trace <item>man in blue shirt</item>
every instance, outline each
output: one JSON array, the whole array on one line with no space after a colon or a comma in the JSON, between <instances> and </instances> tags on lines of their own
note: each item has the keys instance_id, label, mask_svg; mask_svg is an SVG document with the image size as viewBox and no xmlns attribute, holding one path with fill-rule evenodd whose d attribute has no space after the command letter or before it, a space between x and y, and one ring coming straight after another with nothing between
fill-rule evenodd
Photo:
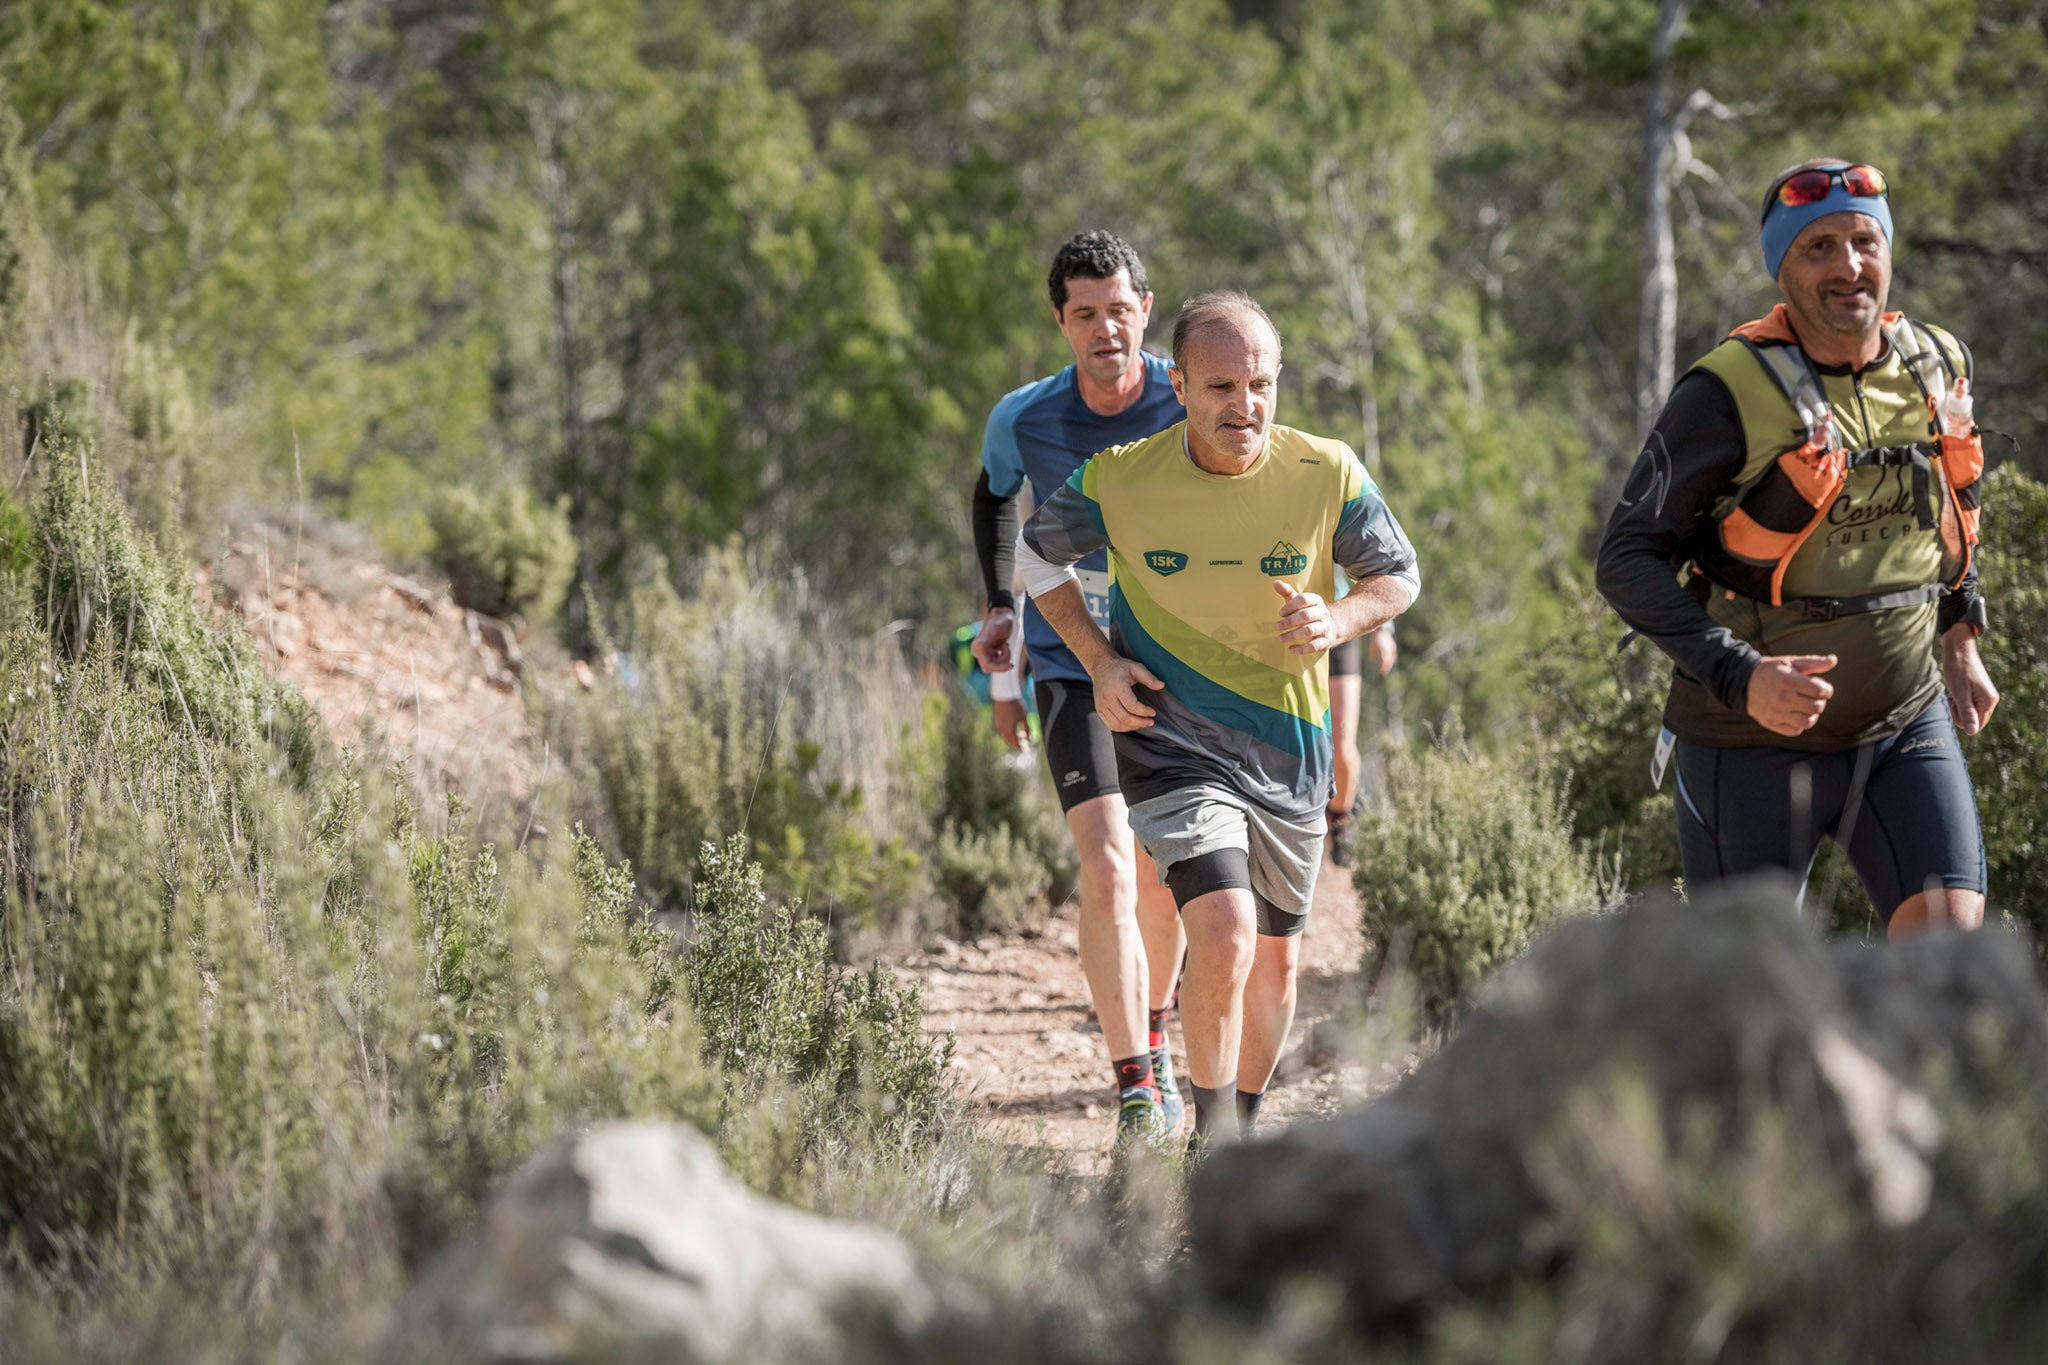
<instances>
[{"instance_id":1,"label":"man in blue shirt","mask_svg":"<svg viewBox=\"0 0 2048 1365\"><path fill-rule=\"evenodd\" d=\"M1048 278L1053 317L1074 356L1074 364L1005 396L988 418L974 503L975 541L989 607L973 651L996 683L995 717L1000 737L1014 750L1025 741L1025 709L1015 683L1003 683L1017 665L1019 624L1012 588L1019 494L1028 483L1035 503L1050 497L1096 451L1145 438L1183 419L1167 361L1142 349L1153 300L1142 263L1131 245L1106 231L1078 234L1059 249ZM1182 1108L1164 1030L1184 941L1176 905L1148 856L1135 845L1121 795L1111 734L1096 713L1090 676L1032 603L1022 611L1022 644L1029 657L1046 757L1081 863L1079 954L1116 1077L1119 1102L1117 1141L1169 1133L1179 1125ZM1076 566L1088 607L1106 628L1109 602L1107 558L1099 550Z\"/></svg>"}]
</instances>

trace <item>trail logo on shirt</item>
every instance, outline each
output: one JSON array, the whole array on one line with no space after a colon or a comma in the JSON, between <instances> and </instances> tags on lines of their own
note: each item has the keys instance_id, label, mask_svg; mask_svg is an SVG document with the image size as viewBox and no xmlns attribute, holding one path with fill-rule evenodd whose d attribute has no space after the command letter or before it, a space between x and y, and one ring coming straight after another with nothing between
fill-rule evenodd
<instances>
[{"instance_id":1,"label":"trail logo on shirt","mask_svg":"<svg viewBox=\"0 0 2048 1365\"><path fill-rule=\"evenodd\" d=\"M1189 561L1185 553L1167 550L1144 551L1143 558L1147 566L1162 576L1169 576L1186 568Z\"/></svg>"},{"instance_id":2,"label":"trail logo on shirt","mask_svg":"<svg viewBox=\"0 0 2048 1365\"><path fill-rule=\"evenodd\" d=\"M1281 577L1301 573L1307 568L1308 558L1289 542L1281 539L1260 562L1261 572L1270 577Z\"/></svg>"}]
</instances>

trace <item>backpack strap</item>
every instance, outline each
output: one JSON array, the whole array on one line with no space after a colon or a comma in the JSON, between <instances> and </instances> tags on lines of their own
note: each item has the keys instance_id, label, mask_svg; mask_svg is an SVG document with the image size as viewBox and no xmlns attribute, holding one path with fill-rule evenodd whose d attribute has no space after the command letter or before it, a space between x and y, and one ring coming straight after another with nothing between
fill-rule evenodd
<instances>
[{"instance_id":1,"label":"backpack strap","mask_svg":"<svg viewBox=\"0 0 2048 1365\"><path fill-rule=\"evenodd\" d=\"M1810 442L1818 439L1820 450L1831 446L1832 415L1822 386L1802 348L1796 345L1762 345L1739 332L1736 337L1751 353L1777 386L1803 425Z\"/></svg>"},{"instance_id":2,"label":"backpack strap","mask_svg":"<svg viewBox=\"0 0 2048 1365\"><path fill-rule=\"evenodd\" d=\"M1929 402L1929 433L1931 437L1940 434L1933 410L1933 400L1950 390L1956 375L1952 363L1930 330L1903 316L1896 316L1893 326L1886 329L1887 338L1898 351Z\"/></svg>"}]
</instances>

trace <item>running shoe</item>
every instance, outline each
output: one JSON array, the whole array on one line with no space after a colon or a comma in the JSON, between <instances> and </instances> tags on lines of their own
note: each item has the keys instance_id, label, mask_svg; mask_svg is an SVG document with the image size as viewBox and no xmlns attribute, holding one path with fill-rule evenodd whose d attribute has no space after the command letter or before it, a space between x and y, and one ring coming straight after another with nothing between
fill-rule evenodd
<instances>
[{"instance_id":1,"label":"running shoe","mask_svg":"<svg viewBox=\"0 0 2048 1365\"><path fill-rule=\"evenodd\" d=\"M1165 1120L1159 1093L1154 1086L1135 1086L1121 1091L1114 1149L1121 1151L1137 1141L1157 1147L1168 1137L1171 1131Z\"/></svg>"},{"instance_id":2,"label":"running shoe","mask_svg":"<svg viewBox=\"0 0 2048 1365\"><path fill-rule=\"evenodd\" d=\"M1151 1050L1150 1055L1154 1078L1159 1092L1165 1130L1169 1135L1179 1130L1185 1111L1185 1105L1173 1070L1170 1045Z\"/></svg>"}]
</instances>

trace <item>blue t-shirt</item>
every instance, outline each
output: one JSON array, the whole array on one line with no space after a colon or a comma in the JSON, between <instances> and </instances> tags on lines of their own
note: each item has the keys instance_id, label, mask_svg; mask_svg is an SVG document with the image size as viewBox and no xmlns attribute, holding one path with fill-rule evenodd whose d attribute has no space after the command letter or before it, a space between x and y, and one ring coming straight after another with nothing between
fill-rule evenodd
<instances>
[{"instance_id":1,"label":"blue t-shirt","mask_svg":"<svg viewBox=\"0 0 2048 1365\"><path fill-rule=\"evenodd\" d=\"M991 490L997 497L1011 498L1028 480L1036 505L1047 501L1091 456L1110 447L1138 441L1182 420L1186 413L1173 391L1168 360L1147 352L1140 357L1145 369L1145 388L1137 402L1111 417L1095 413L1082 399L1075 365L1011 392L996 405L986 425L982 455ZM1024 637L1034 679L1088 681L1087 673L1032 602L1027 601L1023 611ZM1106 552L1098 549L1075 565L1089 610L1106 633L1109 627L1109 573Z\"/></svg>"}]
</instances>

